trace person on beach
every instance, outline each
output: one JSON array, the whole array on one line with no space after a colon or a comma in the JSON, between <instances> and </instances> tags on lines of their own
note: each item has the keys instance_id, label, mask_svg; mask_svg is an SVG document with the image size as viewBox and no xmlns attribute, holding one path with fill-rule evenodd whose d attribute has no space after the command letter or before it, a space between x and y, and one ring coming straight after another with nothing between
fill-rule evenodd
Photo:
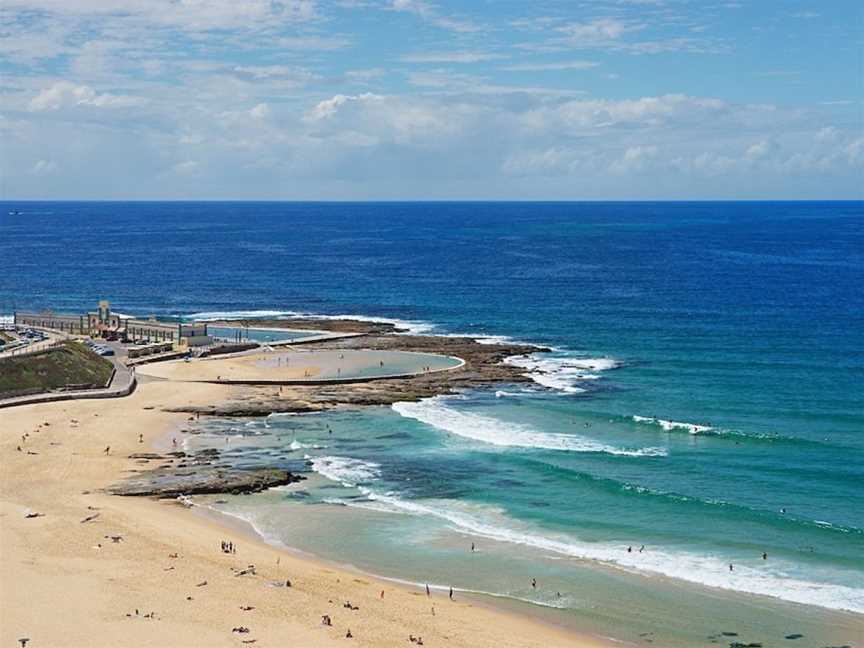
<instances>
[{"instance_id":1,"label":"person on beach","mask_svg":"<svg viewBox=\"0 0 864 648\"><path fill-rule=\"evenodd\" d=\"M452 586L449 589L449 596L450 600L453 600L454 594L454 592Z\"/></svg>"},{"instance_id":2,"label":"person on beach","mask_svg":"<svg viewBox=\"0 0 864 648\"><path fill-rule=\"evenodd\" d=\"M351 632L350 627L347 631L346 636L346 638L353 638L353 636Z\"/></svg>"},{"instance_id":3,"label":"person on beach","mask_svg":"<svg viewBox=\"0 0 864 648\"><path fill-rule=\"evenodd\" d=\"M532 588L536 589L537 583L536 578L532 578Z\"/></svg>"},{"instance_id":4,"label":"person on beach","mask_svg":"<svg viewBox=\"0 0 864 648\"><path fill-rule=\"evenodd\" d=\"M645 545L641 545L639 549L639 553L642 553L644 551Z\"/></svg>"},{"instance_id":5,"label":"person on beach","mask_svg":"<svg viewBox=\"0 0 864 648\"><path fill-rule=\"evenodd\" d=\"M107 446L104 451L104 454L109 455L110 453L110 446Z\"/></svg>"},{"instance_id":6,"label":"person on beach","mask_svg":"<svg viewBox=\"0 0 864 648\"><path fill-rule=\"evenodd\" d=\"M139 433L139 443L143 443L144 442L143 437L143 433Z\"/></svg>"},{"instance_id":7,"label":"person on beach","mask_svg":"<svg viewBox=\"0 0 864 648\"><path fill-rule=\"evenodd\" d=\"M430 589L428 584L426 584L426 594L428 598L431 594L430 593Z\"/></svg>"},{"instance_id":8,"label":"person on beach","mask_svg":"<svg viewBox=\"0 0 864 648\"><path fill-rule=\"evenodd\" d=\"M627 551L628 553L632 553L632 546L628 546Z\"/></svg>"},{"instance_id":9,"label":"person on beach","mask_svg":"<svg viewBox=\"0 0 864 648\"><path fill-rule=\"evenodd\" d=\"M763 552L762 554L762 558L763 560L767 560L768 556L766 552Z\"/></svg>"},{"instance_id":10,"label":"person on beach","mask_svg":"<svg viewBox=\"0 0 864 648\"><path fill-rule=\"evenodd\" d=\"M729 566L729 570L731 573L734 569L733 564L730 563Z\"/></svg>"},{"instance_id":11,"label":"person on beach","mask_svg":"<svg viewBox=\"0 0 864 648\"><path fill-rule=\"evenodd\" d=\"M475 545L472 541L471 548L471 552L474 552L475 550Z\"/></svg>"}]
</instances>

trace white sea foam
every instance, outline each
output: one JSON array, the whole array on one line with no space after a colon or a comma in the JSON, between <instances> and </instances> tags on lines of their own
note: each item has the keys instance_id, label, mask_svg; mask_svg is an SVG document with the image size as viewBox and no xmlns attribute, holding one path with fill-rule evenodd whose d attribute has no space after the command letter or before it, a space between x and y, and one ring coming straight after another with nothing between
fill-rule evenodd
<instances>
[{"instance_id":1,"label":"white sea foam","mask_svg":"<svg viewBox=\"0 0 864 648\"><path fill-rule=\"evenodd\" d=\"M457 338L465 338L473 340L480 344L489 345L504 345L515 344L538 348L542 346L534 343L516 339L506 335L490 334L454 333L448 333L444 334L436 332L435 335L442 337Z\"/></svg>"},{"instance_id":2,"label":"white sea foam","mask_svg":"<svg viewBox=\"0 0 864 648\"><path fill-rule=\"evenodd\" d=\"M516 392L503 390L495 390L495 398L500 398L521 397L535 392L528 391L528 390Z\"/></svg>"},{"instance_id":3,"label":"white sea foam","mask_svg":"<svg viewBox=\"0 0 864 648\"><path fill-rule=\"evenodd\" d=\"M238 319L262 319L266 318L277 319L304 318L326 321L348 319L373 323L391 324L405 333L418 335L431 332L436 328L434 324L422 321L352 314L341 314L329 315L299 311L283 310L239 310L235 311L212 311L189 314L185 318L200 321L212 321Z\"/></svg>"},{"instance_id":4,"label":"white sea foam","mask_svg":"<svg viewBox=\"0 0 864 648\"><path fill-rule=\"evenodd\" d=\"M310 458L312 463L312 469L319 474L326 478L339 483L347 487L353 487L359 484L374 481L380 476L380 464L347 457L331 456Z\"/></svg>"},{"instance_id":5,"label":"white sea foam","mask_svg":"<svg viewBox=\"0 0 864 648\"><path fill-rule=\"evenodd\" d=\"M276 318L290 314L290 312L273 310L237 310L233 311L214 311L200 312L187 315L184 319L190 319L200 321L210 321L228 319L251 319Z\"/></svg>"},{"instance_id":6,"label":"white sea foam","mask_svg":"<svg viewBox=\"0 0 864 648\"><path fill-rule=\"evenodd\" d=\"M324 449L328 446L324 445L303 443L294 440L288 446L289 449L294 451L302 449Z\"/></svg>"},{"instance_id":7,"label":"white sea foam","mask_svg":"<svg viewBox=\"0 0 864 648\"><path fill-rule=\"evenodd\" d=\"M546 387L567 393L580 393L585 391L584 387L578 386L583 382L600 379L599 372L605 371L619 367L620 362L612 358L605 357L593 358L582 358L563 355L555 356L535 354L524 356L513 356L504 361L508 364L526 369L526 375L537 383Z\"/></svg>"},{"instance_id":8,"label":"white sea foam","mask_svg":"<svg viewBox=\"0 0 864 648\"><path fill-rule=\"evenodd\" d=\"M397 402L392 405L392 409L404 417L412 418L439 429L466 438L497 446L531 448L579 452L590 452L632 456L662 456L667 454L663 448L647 448L631 449L615 447L576 435L541 432L529 426L505 421L469 412L463 412L448 406L449 397L438 396L415 402Z\"/></svg>"},{"instance_id":9,"label":"white sea foam","mask_svg":"<svg viewBox=\"0 0 864 648\"><path fill-rule=\"evenodd\" d=\"M704 432L708 432L714 429L710 426L690 423L665 420L657 418L634 415L632 418L634 422L660 426L664 431L681 430L685 430L691 434L698 434Z\"/></svg>"},{"instance_id":10,"label":"white sea foam","mask_svg":"<svg viewBox=\"0 0 864 648\"><path fill-rule=\"evenodd\" d=\"M441 500L411 501L402 499L393 493L382 494L361 486L360 490L371 501L383 506L379 509L425 517L433 517L446 521L453 530L501 542L526 546L570 558L596 561L628 570L674 578L711 587L774 597L794 602L841 610L864 613L864 589L838 584L803 580L792 575L795 566L776 559L770 567L761 564L757 567L737 563L733 572L728 571L729 561L723 557L650 548L643 553L626 551L623 546L604 543L590 543L567 537L550 537L510 519L501 520L501 512L492 512L498 520L492 522L482 519L476 513L460 511L456 502ZM347 506L359 506L363 503L345 500Z\"/></svg>"}]
</instances>

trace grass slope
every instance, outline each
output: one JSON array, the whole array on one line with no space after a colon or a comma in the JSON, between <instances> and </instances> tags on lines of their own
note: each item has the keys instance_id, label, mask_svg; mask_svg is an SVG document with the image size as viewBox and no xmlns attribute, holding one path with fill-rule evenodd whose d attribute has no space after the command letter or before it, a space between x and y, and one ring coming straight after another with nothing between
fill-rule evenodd
<instances>
[{"instance_id":1,"label":"grass slope","mask_svg":"<svg viewBox=\"0 0 864 648\"><path fill-rule=\"evenodd\" d=\"M114 368L110 361L94 353L82 344L75 342L66 342L59 346L39 353L25 356L0 359L0 398L41 392L64 387L87 388L105 387Z\"/></svg>"}]
</instances>

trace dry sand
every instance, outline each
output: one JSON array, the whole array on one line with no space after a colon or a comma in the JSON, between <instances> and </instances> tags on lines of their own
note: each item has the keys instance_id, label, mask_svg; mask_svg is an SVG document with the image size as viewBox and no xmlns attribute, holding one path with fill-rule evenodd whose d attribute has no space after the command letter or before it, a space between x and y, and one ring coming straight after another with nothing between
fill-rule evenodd
<instances>
[{"instance_id":1,"label":"dry sand","mask_svg":"<svg viewBox=\"0 0 864 648\"><path fill-rule=\"evenodd\" d=\"M60 402L0 410L0 646L18 646L17 639L30 638L29 648L58 647L214 647L413 646L408 635L422 636L424 646L519 647L596 646L607 645L533 620L435 594L429 599L425 594L274 548L228 525L199 516L175 503L103 495L98 490L141 467L127 455L144 450L183 426L186 416L159 411L162 406L216 403L232 393L229 386L154 380L143 383L133 395L123 399ZM221 553L220 541L229 540L238 545L236 554ZM255 575L236 576L234 571L255 564ZM330 615L333 627L322 626L321 616ZM271 585L290 579L292 588ZM348 600L360 610L344 609ZM354 639L345 638L349 627Z\"/></svg>"}]
</instances>

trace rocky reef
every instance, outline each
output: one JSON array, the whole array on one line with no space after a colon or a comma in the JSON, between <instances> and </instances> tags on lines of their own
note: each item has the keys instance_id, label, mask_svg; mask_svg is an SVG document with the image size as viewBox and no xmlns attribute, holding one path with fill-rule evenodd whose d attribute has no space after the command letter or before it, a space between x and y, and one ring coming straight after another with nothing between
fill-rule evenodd
<instances>
[{"instance_id":1,"label":"rocky reef","mask_svg":"<svg viewBox=\"0 0 864 648\"><path fill-rule=\"evenodd\" d=\"M181 452L174 452L164 455L153 453L134 453L128 457L147 468L105 489L112 495L132 496L148 496L160 498L170 498L199 494L246 494L258 492L274 487L300 481L305 478L285 470L264 467L258 468L238 468L219 463L219 450L208 449L192 455ZM158 465L149 466L153 461Z\"/></svg>"},{"instance_id":2,"label":"rocky reef","mask_svg":"<svg viewBox=\"0 0 864 648\"><path fill-rule=\"evenodd\" d=\"M234 387L228 400L217 404L192 405L167 410L224 417L246 417L265 416L272 413L313 413L336 408L387 405L400 401L412 401L469 388L508 383L531 382L524 369L504 362L508 357L525 355L550 350L532 345L511 343L481 343L470 337L405 334L392 324L351 320L290 319L286 320L240 320L219 322L214 325L302 329L363 334L355 337L305 343L303 349L356 349L425 352L457 357L465 360L465 365L452 370L423 374L408 378L384 379L371 382L310 385ZM220 462L218 449L209 449L191 456L179 451L164 455L143 453L130 456L141 465L148 467L106 490L115 495L169 497L208 493L251 493L304 479L288 471L269 468L238 469Z\"/></svg>"},{"instance_id":3,"label":"rocky reef","mask_svg":"<svg viewBox=\"0 0 864 648\"><path fill-rule=\"evenodd\" d=\"M449 394L462 389L506 383L523 383L531 381L524 369L504 363L505 358L550 350L533 345L512 343L481 343L469 337L397 334L400 330L392 324L345 320L290 319L286 320L252 320L220 322L227 326L252 326L293 329L309 329L341 332L364 333L360 336L305 344L303 349L357 349L424 352L459 357L465 361L464 367L406 378L380 380L364 383L279 387L250 387L238 392L232 400L213 406L192 406L171 410L221 416L259 416L274 413L308 413L347 406L389 405L398 401L413 401L437 395Z\"/></svg>"}]
</instances>

